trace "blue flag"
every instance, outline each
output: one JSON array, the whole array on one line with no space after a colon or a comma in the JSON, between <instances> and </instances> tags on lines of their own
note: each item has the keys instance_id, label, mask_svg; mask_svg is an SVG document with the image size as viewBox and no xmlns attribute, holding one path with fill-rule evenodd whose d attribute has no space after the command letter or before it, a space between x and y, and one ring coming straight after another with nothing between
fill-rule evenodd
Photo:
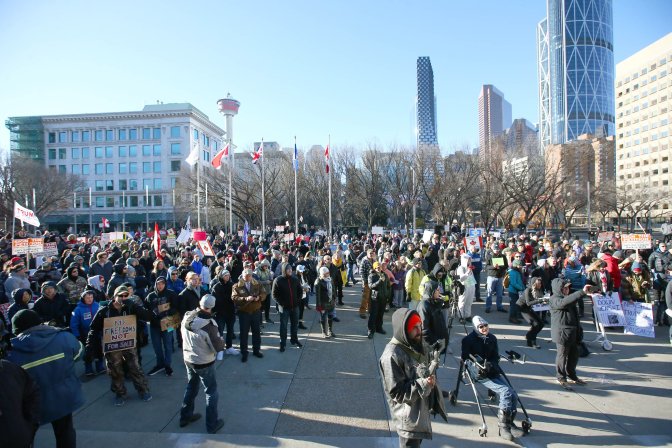
<instances>
[{"instance_id":1,"label":"blue flag","mask_svg":"<svg viewBox=\"0 0 672 448\"><path fill-rule=\"evenodd\" d=\"M297 147L295 142L294 148L293 163L294 169L297 173L298 171L299 166L298 157L298 152Z\"/></svg>"},{"instance_id":2,"label":"blue flag","mask_svg":"<svg viewBox=\"0 0 672 448\"><path fill-rule=\"evenodd\" d=\"M246 219L244 226L243 233L243 244L247 245L248 241L249 225Z\"/></svg>"}]
</instances>

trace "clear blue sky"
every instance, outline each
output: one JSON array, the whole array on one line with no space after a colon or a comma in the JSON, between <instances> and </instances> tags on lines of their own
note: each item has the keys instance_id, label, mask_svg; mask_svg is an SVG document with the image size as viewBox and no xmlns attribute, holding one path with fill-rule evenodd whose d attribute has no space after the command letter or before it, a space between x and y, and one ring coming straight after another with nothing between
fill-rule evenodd
<instances>
[{"instance_id":1,"label":"clear blue sky","mask_svg":"<svg viewBox=\"0 0 672 448\"><path fill-rule=\"evenodd\" d=\"M330 133L332 145L409 144L414 141L414 96L416 92L416 57L430 56L434 69L439 141L444 150L477 146L477 97L481 84L495 84L513 106L513 117L538 122L535 32L537 23L545 16L545 0L411 1L392 0L268 1L98 1L0 0L0 41L3 45L0 72L0 149L9 148L9 134L3 123L8 116L39 115L140 110L146 103L165 102L191 102L223 128L225 120L217 114L216 100L229 92L241 102L240 114L234 120L234 141L245 150L262 137L288 147L296 134L299 146L325 145ZM614 0L614 43L616 63L672 31L672 0Z\"/></svg>"}]
</instances>

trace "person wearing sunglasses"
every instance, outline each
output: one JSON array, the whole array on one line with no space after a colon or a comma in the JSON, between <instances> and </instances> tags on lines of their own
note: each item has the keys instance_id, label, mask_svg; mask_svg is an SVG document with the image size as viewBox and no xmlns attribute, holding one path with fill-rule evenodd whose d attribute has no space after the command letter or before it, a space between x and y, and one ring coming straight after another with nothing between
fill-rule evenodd
<instances>
[{"instance_id":1,"label":"person wearing sunglasses","mask_svg":"<svg viewBox=\"0 0 672 448\"><path fill-rule=\"evenodd\" d=\"M516 426L514 422L517 411L518 396L515 391L500 373L498 344L496 336L490 332L489 322L479 316L473 316L472 321L474 329L471 333L462 339L462 350L461 357L464 362L471 361L473 357L482 359L484 368L478 370L469 368L473 379L498 395L499 399L498 423L500 436L508 441L524 436L523 430Z\"/></svg>"},{"instance_id":2,"label":"person wearing sunglasses","mask_svg":"<svg viewBox=\"0 0 672 448\"><path fill-rule=\"evenodd\" d=\"M129 376L132 380L141 400L146 402L152 399L144 372L138 361L137 349L134 343L131 347L112 351L108 350L104 355L111 380L111 389L115 394L114 406L121 406L125 403L126 397L125 375L123 365L127 364ZM138 320L151 321L155 314L129 300L130 292L126 286L119 286L114 291L113 298L108 305L101 307L95 316L91 324L86 343L87 351L97 358L102 355L103 347L103 332L105 319L114 317L136 315L136 327Z\"/></svg>"}]
</instances>

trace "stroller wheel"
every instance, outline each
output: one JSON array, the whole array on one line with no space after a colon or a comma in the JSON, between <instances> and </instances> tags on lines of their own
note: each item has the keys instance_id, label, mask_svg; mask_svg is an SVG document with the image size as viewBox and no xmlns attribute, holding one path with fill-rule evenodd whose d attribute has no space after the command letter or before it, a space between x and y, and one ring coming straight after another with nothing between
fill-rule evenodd
<instances>
[{"instance_id":1,"label":"stroller wheel","mask_svg":"<svg viewBox=\"0 0 672 448\"><path fill-rule=\"evenodd\" d=\"M481 427L480 429L479 427L479 436L482 437L486 437L487 435L487 429Z\"/></svg>"},{"instance_id":2,"label":"stroller wheel","mask_svg":"<svg viewBox=\"0 0 672 448\"><path fill-rule=\"evenodd\" d=\"M613 345L612 344L609 340L605 340L602 344L602 347L604 351L610 351L613 349Z\"/></svg>"},{"instance_id":3,"label":"stroller wheel","mask_svg":"<svg viewBox=\"0 0 672 448\"><path fill-rule=\"evenodd\" d=\"M521 422L521 425L522 429L526 434L529 433L531 430L531 423L529 420L525 420Z\"/></svg>"},{"instance_id":4,"label":"stroller wheel","mask_svg":"<svg viewBox=\"0 0 672 448\"><path fill-rule=\"evenodd\" d=\"M454 391L450 391L449 394L449 401L452 406L456 406L457 400L457 396Z\"/></svg>"}]
</instances>

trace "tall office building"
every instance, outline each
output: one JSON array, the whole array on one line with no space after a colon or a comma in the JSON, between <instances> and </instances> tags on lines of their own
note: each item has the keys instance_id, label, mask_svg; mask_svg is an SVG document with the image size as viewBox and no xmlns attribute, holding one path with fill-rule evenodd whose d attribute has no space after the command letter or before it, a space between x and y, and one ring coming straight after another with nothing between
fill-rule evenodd
<instances>
[{"instance_id":1,"label":"tall office building","mask_svg":"<svg viewBox=\"0 0 672 448\"><path fill-rule=\"evenodd\" d=\"M429 57L419 57L417 60L417 131L418 145L421 146L438 149L436 106L436 99L434 91L434 79L432 66Z\"/></svg>"},{"instance_id":2,"label":"tall office building","mask_svg":"<svg viewBox=\"0 0 672 448\"><path fill-rule=\"evenodd\" d=\"M672 107L672 32L616 65L616 118L617 140L616 150L617 166L617 185L621 192L625 190L636 197L661 199L652 204L652 209L669 213L669 206L672 201L670 194L670 186L672 182Z\"/></svg>"},{"instance_id":3,"label":"tall office building","mask_svg":"<svg viewBox=\"0 0 672 448\"><path fill-rule=\"evenodd\" d=\"M614 81L612 0L547 0L547 17L537 25L537 46L539 89L540 141L542 149L551 144L560 144L577 139L579 135L590 134L598 137L614 135Z\"/></svg>"},{"instance_id":4,"label":"tall office building","mask_svg":"<svg viewBox=\"0 0 672 448\"><path fill-rule=\"evenodd\" d=\"M483 85L480 92L478 99L479 145L479 157L483 160L491 156L493 149L493 142L496 137L504 133L505 130L511 126L512 111L511 104L504 99L504 94L492 85Z\"/></svg>"},{"instance_id":5,"label":"tall office building","mask_svg":"<svg viewBox=\"0 0 672 448\"><path fill-rule=\"evenodd\" d=\"M224 130L209 120L208 116L189 103L147 105L140 111L23 117L11 117L5 122L10 132L10 147L12 155L31 158L42 162L50 169L60 174L71 174L81 177L87 187L77 193L77 206L51 214L43 219L47 225L62 227L70 225L77 214L80 227L89 228L89 216L96 227L104 216L119 230L124 219L129 230L145 227L148 217L150 222L172 223L174 215L173 191L180 177L185 158L196 143L199 147L199 160L207 167L211 159L219 150Z\"/></svg>"}]
</instances>

